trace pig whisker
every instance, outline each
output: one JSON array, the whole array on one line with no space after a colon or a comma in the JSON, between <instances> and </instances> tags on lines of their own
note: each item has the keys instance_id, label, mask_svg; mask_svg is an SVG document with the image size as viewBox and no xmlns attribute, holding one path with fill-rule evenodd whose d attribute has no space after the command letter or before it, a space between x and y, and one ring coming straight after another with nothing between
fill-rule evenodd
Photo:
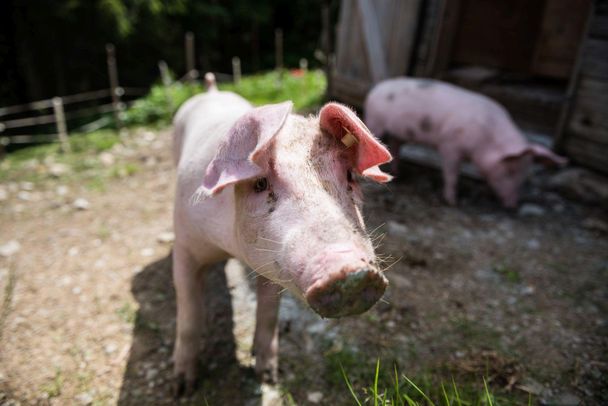
<instances>
[{"instance_id":1,"label":"pig whisker","mask_svg":"<svg viewBox=\"0 0 608 406\"><path fill-rule=\"evenodd\" d=\"M276 283L274 282L281 283L290 283L294 280L292 279L277 279L271 280L270 278L266 278L269 280L269 283ZM256 273L253 277L254 280L259 277L262 276L262 277L266 277L267 274L271 272L272 271L268 271L264 272Z\"/></svg>"},{"instance_id":2,"label":"pig whisker","mask_svg":"<svg viewBox=\"0 0 608 406\"><path fill-rule=\"evenodd\" d=\"M253 248L259 251L262 251L278 253L281 251L277 250L274 250L265 248L261 248L255 247Z\"/></svg>"},{"instance_id":3,"label":"pig whisker","mask_svg":"<svg viewBox=\"0 0 608 406\"><path fill-rule=\"evenodd\" d=\"M382 272L386 272L388 270L400 261L403 257L402 255L401 257L400 257L391 264L382 270Z\"/></svg>"},{"instance_id":4,"label":"pig whisker","mask_svg":"<svg viewBox=\"0 0 608 406\"><path fill-rule=\"evenodd\" d=\"M248 279L250 277L255 280L257 277L262 276L266 277L266 275L273 271L269 270L264 272L259 272L259 270L275 262L274 260L271 261L266 263L259 266L254 269L250 270L252 271L247 274ZM276 282L283 283L287 283L292 282L293 279L286 279L282 280L280 279L276 279Z\"/></svg>"},{"instance_id":5,"label":"pig whisker","mask_svg":"<svg viewBox=\"0 0 608 406\"><path fill-rule=\"evenodd\" d=\"M249 277L253 274L258 273L259 270L269 265L270 265L276 261L273 260L271 261L270 261L257 267L256 268L251 270L251 272L249 272L247 276Z\"/></svg>"},{"instance_id":6,"label":"pig whisker","mask_svg":"<svg viewBox=\"0 0 608 406\"><path fill-rule=\"evenodd\" d=\"M277 244L282 245L282 243L278 241L263 237L260 236L259 238L266 241L272 242Z\"/></svg>"},{"instance_id":7,"label":"pig whisker","mask_svg":"<svg viewBox=\"0 0 608 406\"><path fill-rule=\"evenodd\" d=\"M371 237L376 231L377 231L387 223L381 223L380 225L376 227L367 234Z\"/></svg>"},{"instance_id":8,"label":"pig whisker","mask_svg":"<svg viewBox=\"0 0 608 406\"><path fill-rule=\"evenodd\" d=\"M375 249L379 248L383 241L386 236L386 233L382 233L372 239L371 240L372 245L374 248Z\"/></svg>"},{"instance_id":9,"label":"pig whisker","mask_svg":"<svg viewBox=\"0 0 608 406\"><path fill-rule=\"evenodd\" d=\"M384 264L393 261L394 258L390 255L389 255L385 257L378 256L376 257L376 261L380 264Z\"/></svg>"}]
</instances>

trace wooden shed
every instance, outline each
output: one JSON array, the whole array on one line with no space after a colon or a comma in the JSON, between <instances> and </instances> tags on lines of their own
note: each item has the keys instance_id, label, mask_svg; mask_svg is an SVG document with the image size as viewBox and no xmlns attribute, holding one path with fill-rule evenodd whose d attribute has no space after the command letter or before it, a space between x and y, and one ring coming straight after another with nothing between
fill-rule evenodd
<instances>
[{"instance_id":1,"label":"wooden shed","mask_svg":"<svg viewBox=\"0 0 608 406\"><path fill-rule=\"evenodd\" d=\"M504 105L523 129L550 135L555 148L580 164L608 173L608 0L548 0L531 2L527 0L342 0L335 44L335 57L331 76L330 96L361 109L366 94L375 83L386 78L403 75L438 78L486 94Z\"/></svg>"}]
</instances>

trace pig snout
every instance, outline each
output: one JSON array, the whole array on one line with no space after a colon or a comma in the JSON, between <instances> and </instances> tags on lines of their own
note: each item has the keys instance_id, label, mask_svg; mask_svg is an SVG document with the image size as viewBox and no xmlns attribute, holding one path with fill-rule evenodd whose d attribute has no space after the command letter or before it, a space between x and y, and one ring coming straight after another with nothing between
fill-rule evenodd
<instances>
[{"instance_id":1,"label":"pig snout","mask_svg":"<svg viewBox=\"0 0 608 406\"><path fill-rule=\"evenodd\" d=\"M354 261L346 258L357 258L355 252L342 252L337 254L331 251L319 255L313 262L317 269L316 273L321 276L312 283L305 292L304 296L310 307L322 317L333 318L360 314L371 308L383 295L389 282L371 261L360 258Z\"/></svg>"}]
</instances>

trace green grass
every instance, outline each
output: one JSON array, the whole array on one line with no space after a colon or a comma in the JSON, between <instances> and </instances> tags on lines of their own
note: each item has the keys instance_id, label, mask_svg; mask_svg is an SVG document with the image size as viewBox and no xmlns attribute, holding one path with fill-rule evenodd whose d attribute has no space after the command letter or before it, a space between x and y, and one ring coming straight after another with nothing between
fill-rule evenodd
<instances>
[{"instance_id":1,"label":"green grass","mask_svg":"<svg viewBox=\"0 0 608 406\"><path fill-rule=\"evenodd\" d=\"M311 111L320 105L323 99L326 87L326 79L324 73L319 70L305 72L300 76L296 76L288 71L279 72L275 71L244 77L238 85L230 84L221 84L219 89L236 92L254 104L259 105L282 102L288 100L293 100L295 111Z\"/></svg>"},{"instance_id":2,"label":"green grass","mask_svg":"<svg viewBox=\"0 0 608 406\"><path fill-rule=\"evenodd\" d=\"M42 386L41 389L47 396L48 398L52 398L56 397L60 395L62 391L64 380L61 370L56 369L55 374L52 380Z\"/></svg>"},{"instance_id":3,"label":"green grass","mask_svg":"<svg viewBox=\"0 0 608 406\"><path fill-rule=\"evenodd\" d=\"M102 130L87 134L73 134L69 139L72 152L62 153L59 143L54 143L23 148L10 153L0 164L0 182L19 181L26 181L37 182L46 180L54 176L48 169L51 165L58 164L65 165L69 172L60 176L65 179L81 179L95 176L103 167L98 158L99 153L108 150L121 140L119 134L112 130Z\"/></svg>"},{"instance_id":4,"label":"green grass","mask_svg":"<svg viewBox=\"0 0 608 406\"><path fill-rule=\"evenodd\" d=\"M298 75L286 70L284 71L272 71L243 77L238 85L230 83L219 84L220 90L231 91L241 95L255 105L271 104L289 100L293 100L295 110L307 112L312 110L320 105L324 96L326 85L325 74L321 70L308 71ZM146 96L139 99L124 113L124 121L127 126L142 125L168 125L177 109L190 97L206 91L200 83L193 84L176 82L169 86L155 85Z\"/></svg>"},{"instance_id":5,"label":"green grass","mask_svg":"<svg viewBox=\"0 0 608 406\"><path fill-rule=\"evenodd\" d=\"M516 405L525 404L524 397L513 394L495 394L488 385L485 378L481 377L477 382L456 382L453 377L449 381L440 380L429 375L424 375L411 379L404 374L400 374L396 366L389 372L382 371L380 360L377 359L373 375L368 375L369 386L357 387L353 384L346 368L340 366L343 381L355 404L359 406L369 405L382 406L471 406L484 405L488 406L501 405ZM531 405L532 399L527 396L527 403Z\"/></svg>"},{"instance_id":6,"label":"green grass","mask_svg":"<svg viewBox=\"0 0 608 406\"><path fill-rule=\"evenodd\" d=\"M517 284L523 282L520 273L515 269L509 265L504 263L494 265L493 271L497 273L503 277L506 281L513 284Z\"/></svg>"},{"instance_id":7,"label":"green grass","mask_svg":"<svg viewBox=\"0 0 608 406\"><path fill-rule=\"evenodd\" d=\"M11 152L0 164L0 182L23 181L40 182L52 177L48 170L49 162L66 165L69 171L66 175L61 175L63 181L80 181L91 190L104 191L107 179L128 177L138 172L141 168L135 163L117 163L108 168L104 167L98 159L101 152L108 150L121 141L121 137L116 130L100 130L88 134L72 133L69 138L71 152L62 154L59 143L52 143L28 147ZM296 111L310 112L320 105L324 96L326 81L322 70L306 71L301 75L295 75L288 71L279 72L274 71L243 77L239 84L220 84L220 89L232 91L242 95L256 105L292 100ZM190 84L177 82L166 88L160 85L153 86L147 95L137 100L123 115L124 122L127 127L144 126L161 127L169 125L174 114L181 104L191 97L204 91L202 84Z\"/></svg>"}]
</instances>

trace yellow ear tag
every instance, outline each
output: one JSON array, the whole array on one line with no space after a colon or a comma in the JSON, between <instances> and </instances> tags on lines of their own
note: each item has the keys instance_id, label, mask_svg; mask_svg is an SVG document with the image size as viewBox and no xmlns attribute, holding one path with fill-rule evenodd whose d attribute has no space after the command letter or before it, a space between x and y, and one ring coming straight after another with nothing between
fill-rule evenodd
<instances>
[{"instance_id":1,"label":"yellow ear tag","mask_svg":"<svg viewBox=\"0 0 608 406\"><path fill-rule=\"evenodd\" d=\"M343 127L346 133L345 134L341 141L347 148L351 147L353 144L358 143L358 141L356 137L350 132L345 128Z\"/></svg>"}]
</instances>

